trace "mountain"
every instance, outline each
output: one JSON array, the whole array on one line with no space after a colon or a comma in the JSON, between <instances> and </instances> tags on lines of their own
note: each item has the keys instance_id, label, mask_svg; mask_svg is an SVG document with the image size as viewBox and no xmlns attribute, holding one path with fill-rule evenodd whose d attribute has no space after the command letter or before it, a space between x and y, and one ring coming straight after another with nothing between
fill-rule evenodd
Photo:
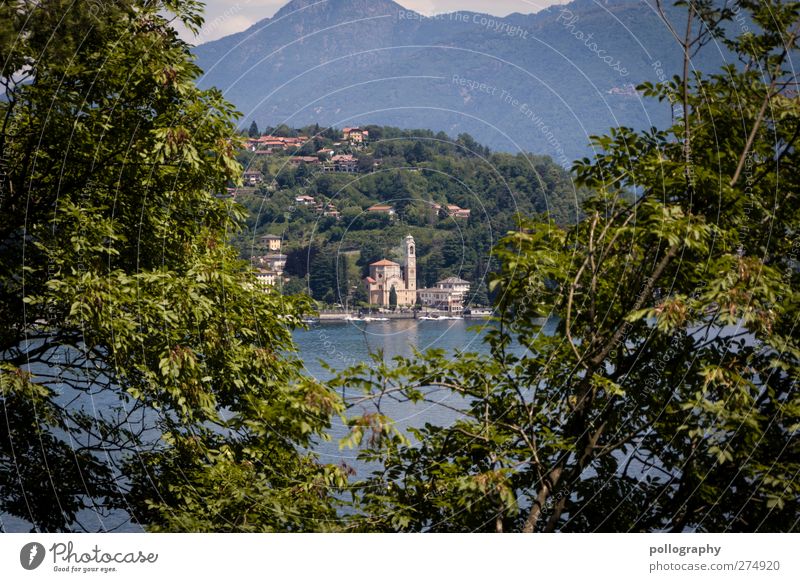
<instances>
[{"instance_id":1,"label":"mountain","mask_svg":"<svg viewBox=\"0 0 800 582\"><path fill-rule=\"evenodd\" d=\"M200 86L218 86L244 114L243 128L255 119L260 126L285 124L296 127L312 123L339 127L372 123L405 127L426 127L453 135L469 133L495 149L510 151L526 150L549 155L563 166L588 153L589 136L620 124L640 128L670 123L669 105L642 101L630 85L667 78L679 71L682 57L672 36L649 4L640 0L579 0L532 14L516 13L503 18L466 11L426 18L390 0L294 0L270 17L244 31L194 48L204 73ZM720 55L694 60L693 65L702 71L720 65Z\"/></svg>"}]
</instances>

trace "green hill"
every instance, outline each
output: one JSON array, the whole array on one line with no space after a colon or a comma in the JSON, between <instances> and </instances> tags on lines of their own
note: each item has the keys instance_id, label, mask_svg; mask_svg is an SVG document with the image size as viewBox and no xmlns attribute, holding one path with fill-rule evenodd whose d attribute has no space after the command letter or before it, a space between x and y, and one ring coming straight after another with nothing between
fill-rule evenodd
<instances>
[{"instance_id":1,"label":"green hill","mask_svg":"<svg viewBox=\"0 0 800 582\"><path fill-rule=\"evenodd\" d=\"M419 287L428 286L447 276L455 275L473 282L473 305L489 302L483 282L495 265L490 251L500 236L515 227L515 214L535 215L548 214L562 224L576 221L579 202L587 193L574 188L567 172L546 155L494 153L465 134L453 139L442 133L366 125L370 139L365 145L349 145L336 130L309 127L298 130L268 128L275 135L308 136L297 147L267 155L244 150L239 159L261 182L254 187L236 190L237 200L248 209L248 231L236 241L246 259L256 258L269 252L261 238L267 234L280 235L287 258L286 271L291 280L285 288L292 293L309 287L316 300L352 305L364 299L358 286L370 263L383 257L399 260L401 239L410 233L417 241ZM326 150L358 160L354 172L336 171ZM371 212L367 209L375 205L390 207Z\"/></svg>"}]
</instances>

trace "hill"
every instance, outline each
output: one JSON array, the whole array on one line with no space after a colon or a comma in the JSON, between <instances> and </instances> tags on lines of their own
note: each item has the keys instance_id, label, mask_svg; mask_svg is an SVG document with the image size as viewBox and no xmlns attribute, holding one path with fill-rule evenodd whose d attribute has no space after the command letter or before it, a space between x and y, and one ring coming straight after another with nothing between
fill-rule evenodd
<instances>
[{"instance_id":1,"label":"hill","mask_svg":"<svg viewBox=\"0 0 800 582\"><path fill-rule=\"evenodd\" d=\"M350 133L347 140L340 131L312 126L297 130L282 126L267 137L254 137L238 159L247 169L248 187L231 190L248 211L248 232L236 241L244 256L256 266L271 265L268 235L280 237L288 277L287 292L298 292L309 286L313 296L324 303L357 303L364 300L359 285L369 263L385 257L400 260L402 239L410 233L417 241L419 286L430 286L445 277L457 276L473 282L472 304L487 304L488 298L484 283L487 273L496 268L491 252L499 237L516 226L515 214L538 215L546 213L562 224L577 221L579 204L587 192L575 189L567 172L548 157L529 154L494 153L464 133L456 139L428 130L404 130L392 127L366 126Z\"/></svg>"}]
</instances>

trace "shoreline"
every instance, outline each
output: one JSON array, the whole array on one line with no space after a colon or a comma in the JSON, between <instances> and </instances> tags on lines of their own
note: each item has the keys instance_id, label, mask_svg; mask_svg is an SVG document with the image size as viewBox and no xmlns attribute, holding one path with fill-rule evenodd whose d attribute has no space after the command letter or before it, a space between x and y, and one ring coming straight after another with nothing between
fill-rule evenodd
<instances>
[{"instance_id":1,"label":"shoreline","mask_svg":"<svg viewBox=\"0 0 800 582\"><path fill-rule=\"evenodd\" d=\"M448 312L429 311L421 312L377 313L362 315L356 312L328 312L322 311L317 315L306 319L310 322L319 323L352 321L369 322L399 320L442 321L465 320L485 320L493 317L493 312L489 311L487 312L481 311L477 313L461 314L456 315Z\"/></svg>"}]
</instances>

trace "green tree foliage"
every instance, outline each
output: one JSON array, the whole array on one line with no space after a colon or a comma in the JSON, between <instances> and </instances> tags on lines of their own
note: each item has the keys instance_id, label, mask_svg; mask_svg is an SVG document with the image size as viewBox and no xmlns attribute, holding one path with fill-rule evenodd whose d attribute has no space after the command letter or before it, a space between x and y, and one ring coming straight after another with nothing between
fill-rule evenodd
<instances>
[{"instance_id":1,"label":"green tree foliage","mask_svg":"<svg viewBox=\"0 0 800 582\"><path fill-rule=\"evenodd\" d=\"M248 136L251 138L256 138L260 136L261 135L259 131L258 126L255 120L253 120L250 125L248 132Z\"/></svg>"},{"instance_id":2,"label":"green tree foliage","mask_svg":"<svg viewBox=\"0 0 800 582\"><path fill-rule=\"evenodd\" d=\"M15 515L40 531L82 529L85 514L124 511L147 529L191 531L262 531L330 528L335 514L328 489L344 482L341 469L322 466L304 450L325 431L340 402L323 386L301 375L301 364L292 354L291 331L309 308L307 300L258 291L252 273L227 241L240 227L243 210L213 195L241 176L233 110L217 90L201 91L194 84L200 73L167 19L176 18L195 31L202 22L196 1L28 2L13 1L0 4L0 58L5 96L0 103L0 177L0 409L0 513Z\"/></svg>"},{"instance_id":3,"label":"green tree foliage","mask_svg":"<svg viewBox=\"0 0 800 582\"><path fill-rule=\"evenodd\" d=\"M373 238L369 238L360 245L360 253L359 258L356 264L362 268L361 275L363 278L369 275L369 265L387 257L390 253L391 242L385 240Z\"/></svg>"},{"instance_id":4,"label":"green tree foliage","mask_svg":"<svg viewBox=\"0 0 800 582\"><path fill-rule=\"evenodd\" d=\"M323 301L327 303L334 303L336 297L337 283L337 258L334 252L321 252L310 262L309 271L309 286L313 297L319 301Z\"/></svg>"},{"instance_id":5,"label":"green tree foliage","mask_svg":"<svg viewBox=\"0 0 800 582\"><path fill-rule=\"evenodd\" d=\"M360 387L377 409L351 421L354 443L364 439L362 457L383 466L360 485L358 526L369 531L792 531L800 511L800 444L796 436L800 423L800 348L796 326L800 313L798 141L800 114L790 57L798 52L798 2L739 0L732 10L704 0L689 3L683 23L666 21L687 56L684 76L639 89L677 112L675 126L639 133L621 127L593 140L598 156L575 164L577 181L597 193L582 207L586 219L566 229L550 221L526 221L496 249L502 268L489 284L498 297L499 327L487 335L491 355L461 354L455 359L438 350L386 364L380 358L335 380L335 387ZM442 400L442 389L453 393L446 403L462 400L461 414L448 426L427 425L403 436L383 414L380 403L389 397L434 405ZM714 76L692 72L689 58L713 37L736 53L745 66L731 66ZM740 31L738 17L756 26L739 37L728 36Z\"/></svg>"},{"instance_id":6,"label":"green tree foliage","mask_svg":"<svg viewBox=\"0 0 800 582\"><path fill-rule=\"evenodd\" d=\"M314 255L309 267L309 285L313 298L328 304L344 304L348 302L351 290L358 282L358 273L350 269L346 255L327 249Z\"/></svg>"}]
</instances>

